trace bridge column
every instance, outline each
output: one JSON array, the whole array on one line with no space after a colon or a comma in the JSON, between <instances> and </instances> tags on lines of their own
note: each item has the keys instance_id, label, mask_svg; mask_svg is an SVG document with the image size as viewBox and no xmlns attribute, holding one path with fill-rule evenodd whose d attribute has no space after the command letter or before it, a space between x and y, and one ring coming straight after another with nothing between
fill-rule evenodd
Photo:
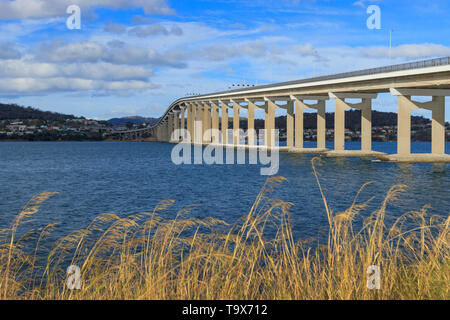
<instances>
[{"instance_id":1,"label":"bridge column","mask_svg":"<svg viewBox=\"0 0 450 320\"><path fill-rule=\"evenodd\" d=\"M340 99L335 99L335 108L334 131L334 151L345 151L345 113L346 109L349 109L344 100Z\"/></svg>"},{"instance_id":2,"label":"bridge column","mask_svg":"<svg viewBox=\"0 0 450 320\"><path fill-rule=\"evenodd\" d=\"M295 106L295 148L302 149L304 148L304 110L306 107L302 100L297 100Z\"/></svg>"},{"instance_id":3,"label":"bridge column","mask_svg":"<svg viewBox=\"0 0 450 320\"><path fill-rule=\"evenodd\" d=\"M372 105L370 100L365 100L364 98L363 102L365 105L361 110L361 149L364 151L372 151Z\"/></svg>"},{"instance_id":4,"label":"bridge column","mask_svg":"<svg viewBox=\"0 0 450 320\"><path fill-rule=\"evenodd\" d=\"M191 143L192 144L196 143L195 142L195 124L197 115L196 114L196 105L191 103L190 106L190 111L191 109L189 123L190 127Z\"/></svg>"},{"instance_id":5,"label":"bridge column","mask_svg":"<svg viewBox=\"0 0 450 320\"><path fill-rule=\"evenodd\" d=\"M168 129L167 124L167 120L165 119L162 126L162 140L163 142L167 142L167 133Z\"/></svg>"},{"instance_id":6,"label":"bridge column","mask_svg":"<svg viewBox=\"0 0 450 320\"><path fill-rule=\"evenodd\" d=\"M269 99L265 98L266 102L265 111L265 144L267 147L271 147L275 146L275 111L277 107L275 103Z\"/></svg>"},{"instance_id":7,"label":"bridge column","mask_svg":"<svg viewBox=\"0 0 450 320\"><path fill-rule=\"evenodd\" d=\"M221 119L222 139L222 143L223 145L227 145L228 143L228 121L229 123L228 116L228 108L229 110L228 102L226 101L219 101L221 102L221 106L222 112Z\"/></svg>"},{"instance_id":8,"label":"bridge column","mask_svg":"<svg viewBox=\"0 0 450 320\"><path fill-rule=\"evenodd\" d=\"M195 117L194 134L195 138L194 139L195 144L202 144L203 142L203 109L201 105L197 104L195 106L196 119Z\"/></svg>"},{"instance_id":9,"label":"bridge column","mask_svg":"<svg viewBox=\"0 0 450 320\"><path fill-rule=\"evenodd\" d=\"M320 149L325 149L326 147L326 104L324 100L319 100L317 104L317 148Z\"/></svg>"},{"instance_id":10,"label":"bridge column","mask_svg":"<svg viewBox=\"0 0 450 320\"><path fill-rule=\"evenodd\" d=\"M291 148L294 147L294 100L293 102L292 100L287 102L287 122L286 126L287 134L287 147Z\"/></svg>"},{"instance_id":11,"label":"bridge column","mask_svg":"<svg viewBox=\"0 0 450 320\"><path fill-rule=\"evenodd\" d=\"M182 140L184 140L186 136L185 133L185 115L186 109L185 107L181 107L181 117L180 128L182 133L181 136Z\"/></svg>"},{"instance_id":12,"label":"bridge column","mask_svg":"<svg viewBox=\"0 0 450 320\"><path fill-rule=\"evenodd\" d=\"M165 140L166 142L170 142L171 133L170 128L170 119L169 117L166 121L166 131L165 129L166 135Z\"/></svg>"},{"instance_id":13,"label":"bridge column","mask_svg":"<svg viewBox=\"0 0 450 320\"><path fill-rule=\"evenodd\" d=\"M220 143L220 139L218 135L219 133L219 106L217 102L213 101L214 102L211 102L212 121L211 126L213 131L212 142L214 144L218 144Z\"/></svg>"},{"instance_id":14,"label":"bridge column","mask_svg":"<svg viewBox=\"0 0 450 320\"><path fill-rule=\"evenodd\" d=\"M233 105L233 144L235 145L239 145L240 143L240 106L238 102L232 101Z\"/></svg>"},{"instance_id":15,"label":"bridge column","mask_svg":"<svg viewBox=\"0 0 450 320\"><path fill-rule=\"evenodd\" d=\"M432 154L445 154L445 142L446 138L445 129L445 97L433 97L433 104L434 104L432 112Z\"/></svg>"},{"instance_id":16,"label":"bridge column","mask_svg":"<svg viewBox=\"0 0 450 320\"><path fill-rule=\"evenodd\" d=\"M179 131L180 120L179 122L180 117L180 113L179 111L175 111L173 115L173 121L174 119L173 126L174 134L176 134L174 137L173 142L174 142L178 143L180 139Z\"/></svg>"},{"instance_id":17,"label":"bridge column","mask_svg":"<svg viewBox=\"0 0 450 320\"><path fill-rule=\"evenodd\" d=\"M432 111L432 154L437 155L445 155L445 97L450 95L450 90L440 89L391 89L391 93L396 96L398 96L398 130L397 134L398 154L405 156L411 155L411 111L422 108ZM412 96L432 96L432 101L428 102L419 102L412 100Z\"/></svg>"},{"instance_id":18,"label":"bridge column","mask_svg":"<svg viewBox=\"0 0 450 320\"><path fill-rule=\"evenodd\" d=\"M186 104L187 108L187 129L188 133L191 138L191 140L193 136L192 125L191 127L192 119L192 107L190 103L188 103ZM191 141L188 142L192 143L192 140Z\"/></svg>"},{"instance_id":19,"label":"bridge column","mask_svg":"<svg viewBox=\"0 0 450 320\"><path fill-rule=\"evenodd\" d=\"M255 140L255 123L254 118L256 106L253 101L246 99L246 102L248 102L248 146L252 146L256 145Z\"/></svg>"},{"instance_id":20,"label":"bridge column","mask_svg":"<svg viewBox=\"0 0 450 320\"><path fill-rule=\"evenodd\" d=\"M211 129L211 108L209 104L207 103L203 103L203 143L207 144L211 143L211 135L209 130Z\"/></svg>"},{"instance_id":21,"label":"bridge column","mask_svg":"<svg viewBox=\"0 0 450 320\"><path fill-rule=\"evenodd\" d=\"M174 128L174 116L173 112L169 114L168 123L168 142L172 142L173 139L172 139Z\"/></svg>"},{"instance_id":22,"label":"bridge column","mask_svg":"<svg viewBox=\"0 0 450 320\"><path fill-rule=\"evenodd\" d=\"M330 93L330 97L335 99L335 151L345 151L345 111L348 109L356 108L361 110L361 150L368 153L372 152L372 99L376 98L378 94L354 93ZM345 99L362 99L362 102L354 104L346 102Z\"/></svg>"}]
</instances>

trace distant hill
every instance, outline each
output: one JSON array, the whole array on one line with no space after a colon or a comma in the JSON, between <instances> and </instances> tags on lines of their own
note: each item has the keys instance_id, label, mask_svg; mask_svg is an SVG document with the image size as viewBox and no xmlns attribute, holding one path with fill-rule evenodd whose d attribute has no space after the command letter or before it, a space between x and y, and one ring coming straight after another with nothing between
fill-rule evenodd
<instances>
[{"instance_id":1,"label":"distant hill","mask_svg":"<svg viewBox=\"0 0 450 320\"><path fill-rule=\"evenodd\" d=\"M4 104L0 103L0 120L14 120L18 119L23 120L28 120L35 119L45 121L64 121L68 119L80 119L72 115L68 115L52 112L46 111L42 111L38 109L30 107L24 107L14 104Z\"/></svg>"},{"instance_id":2,"label":"distant hill","mask_svg":"<svg viewBox=\"0 0 450 320\"><path fill-rule=\"evenodd\" d=\"M146 124L150 124L154 123L159 120L155 118L146 118L144 117L135 116L131 117L115 118L114 118L107 121L109 123L115 125L124 125L128 123L139 125L146 123Z\"/></svg>"}]
</instances>

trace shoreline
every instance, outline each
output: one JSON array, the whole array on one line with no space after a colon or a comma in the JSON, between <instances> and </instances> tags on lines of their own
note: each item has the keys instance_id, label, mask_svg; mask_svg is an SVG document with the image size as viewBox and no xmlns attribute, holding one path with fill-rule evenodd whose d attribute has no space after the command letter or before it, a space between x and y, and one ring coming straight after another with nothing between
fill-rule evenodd
<instances>
[{"instance_id":1,"label":"shoreline","mask_svg":"<svg viewBox=\"0 0 450 320\"><path fill-rule=\"evenodd\" d=\"M0 140L0 143L5 142L18 142L16 143L23 142L35 143L40 142L38 143L47 142L56 142L60 143L75 142L158 142L155 140L113 140L109 139L101 140L32 140L34 141L26 140L13 139L9 140Z\"/></svg>"}]
</instances>

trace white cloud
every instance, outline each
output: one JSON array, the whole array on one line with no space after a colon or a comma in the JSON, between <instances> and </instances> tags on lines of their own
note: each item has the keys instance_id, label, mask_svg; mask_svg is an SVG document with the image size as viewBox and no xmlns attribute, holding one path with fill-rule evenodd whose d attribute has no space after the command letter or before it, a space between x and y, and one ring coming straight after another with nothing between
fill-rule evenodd
<instances>
[{"instance_id":1,"label":"white cloud","mask_svg":"<svg viewBox=\"0 0 450 320\"><path fill-rule=\"evenodd\" d=\"M185 68L185 54L181 51L172 50L166 52L160 53L153 49L127 46L122 41L119 46L104 45L96 42L81 42L67 43L56 41L48 43L48 42L40 44L36 49L36 56L40 61L53 62L64 62L71 63L78 62L82 63L95 62L106 62L114 64L135 65L147 65L155 67L164 67Z\"/></svg>"},{"instance_id":2,"label":"white cloud","mask_svg":"<svg viewBox=\"0 0 450 320\"><path fill-rule=\"evenodd\" d=\"M377 3L382 1L380 0L368 0L370 1L364 0L358 0L353 3L353 5L358 6L364 9L365 9L370 5L374 3ZM370 3L367 3L368 2Z\"/></svg>"},{"instance_id":3,"label":"white cloud","mask_svg":"<svg viewBox=\"0 0 450 320\"><path fill-rule=\"evenodd\" d=\"M148 26L141 26L135 27L129 30L129 34L131 35L135 35L138 37L142 38L150 36L159 35L166 35L164 36L172 35L181 36L183 33L182 29L178 27L174 27L170 30L163 26L159 25L152 25Z\"/></svg>"},{"instance_id":4,"label":"white cloud","mask_svg":"<svg viewBox=\"0 0 450 320\"><path fill-rule=\"evenodd\" d=\"M215 44L196 51L193 56L200 58L204 57L211 61L223 61L233 59L237 57L247 57L260 58L266 56L269 50L268 45L263 41L252 41L248 42L243 42L232 45Z\"/></svg>"},{"instance_id":5,"label":"white cloud","mask_svg":"<svg viewBox=\"0 0 450 320\"><path fill-rule=\"evenodd\" d=\"M137 80L146 81L153 73L152 71L140 66L121 66L103 62L97 63L88 63L78 64L74 63L68 64L56 64L37 62L22 60L6 60L1 62L0 67L0 78L50 78L54 77L77 78L113 81L120 80Z\"/></svg>"},{"instance_id":6,"label":"white cloud","mask_svg":"<svg viewBox=\"0 0 450 320\"><path fill-rule=\"evenodd\" d=\"M19 59L22 55L18 48L18 46L14 43L8 42L4 42L6 43L0 43L0 59Z\"/></svg>"},{"instance_id":7,"label":"white cloud","mask_svg":"<svg viewBox=\"0 0 450 320\"><path fill-rule=\"evenodd\" d=\"M123 34L127 32L127 27L124 25L117 24L113 23L110 23L105 26L104 31L107 32L117 34Z\"/></svg>"},{"instance_id":8,"label":"white cloud","mask_svg":"<svg viewBox=\"0 0 450 320\"><path fill-rule=\"evenodd\" d=\"M74 4L79 5L82 10L90 11L92 8L99 7L105 7L117 9L132 8L142 8L146 14L173 14L174 12L169 6L166 0L44 0L0 0L0 18L5 20L14 19L39 18L55 17L60 16L65 16L67 7Z\"/></svg>"},{"instance_id":9,"label":"white cloud","mask_svg":"<svg viewBox=\"0 0 450 320\"><path fill-rule=\"evenodd\" d=\"M0 78L0 95L6 96L39 94L52 92L53 93L60 91L95 91L99 93L102 91L118 91L141 90L149 89L155 86L151 83L143 81L110 81L83 79L73 78L75 79L62 78L59 77L55 78L38 79L34 78Z\"/></svg>"},{"instance_id":10,"label":"white cloud","mask_svg":"<svg viewBox=\"0 0 450 320\"><path fill-rule=\"evenodd\" d=\"M302 56L316 56L318 55L318 51L317 50L312 44L308 43L308 44L299 45L295 45L293 46L293 50L296 54L297 53Z\"/></svg>"},{"instance_id":11,"label":"white cloud","mask_svg":"<svg viewBox=\"0 0 450 320\"><path fill-rule=\"evenodd\" d=\"M123 25L111 23L105 26L104 31L110 33L121 35L127 33L131 36L135 36L141 38L152 36L167 36L172 35L179 36L183 35L183 30L178 26L173 26L169 28L165 26L156 24L143 26L129 27Z\"/></svg>"},{"instance_id":12,"label":"white cloud","mask_svg":"<svg viewBox=\"0 0 450 320\"><path fill-rule=\"evenodd\" d=\"M365 2L362 0L361 0L354 2L353 5L358 6L362 8L366 8Z\"/></svg>"}]
</instances>

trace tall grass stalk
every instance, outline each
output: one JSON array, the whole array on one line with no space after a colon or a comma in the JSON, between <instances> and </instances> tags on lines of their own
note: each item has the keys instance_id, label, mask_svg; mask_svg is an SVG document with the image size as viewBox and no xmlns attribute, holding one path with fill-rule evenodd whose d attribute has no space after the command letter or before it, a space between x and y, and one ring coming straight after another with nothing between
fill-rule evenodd
<instances>
[{"instance_id":1,"label":"tall grass stalk","mask_svg":"<svg viewBox=\"0 0 450 320\"><path fill-rule=\"evenodd\" d=\"M393 186L377 209L366 215L362 226L355 230L355 218L367 210L369 201L359 202L359 192L351 207L343 212L334 213L328 204L320 179L320 158L314 158L312 162L313 170L322 197L329 226L328 241L323 243L309 243L305 241L295 241L290 218L291 203L271 197L272 191L287 179L280 177L268 178L249 213L233 225L229 225L224 221L212 218L200 219L189 217L192 206L181 210L175 219L163 219L164 212L174 204L171 200L163 201L151 212L122 217L111 214L104 214L96 218L84 229L75 231L57 241L49 251L44 268L38 262L41 245L57 224L47 226L40 232L18 232L39 210L40 205L54 194L46 193L34 197L24 208L9 228L0 231L0 295L2 299L412 299L449 299L449 231L450 217L427 216L428 206L418 211L407 212L387 227L386 216L389 204L397 200L408 188L403 185ZM66 269L70 265L80 266L82 285L81 290L68 290ZM367 286L367 269L373 265L381 267L381 290L370 290ZM29 243L37 243L32 250Z\"/></svg>"}]
</instances>

